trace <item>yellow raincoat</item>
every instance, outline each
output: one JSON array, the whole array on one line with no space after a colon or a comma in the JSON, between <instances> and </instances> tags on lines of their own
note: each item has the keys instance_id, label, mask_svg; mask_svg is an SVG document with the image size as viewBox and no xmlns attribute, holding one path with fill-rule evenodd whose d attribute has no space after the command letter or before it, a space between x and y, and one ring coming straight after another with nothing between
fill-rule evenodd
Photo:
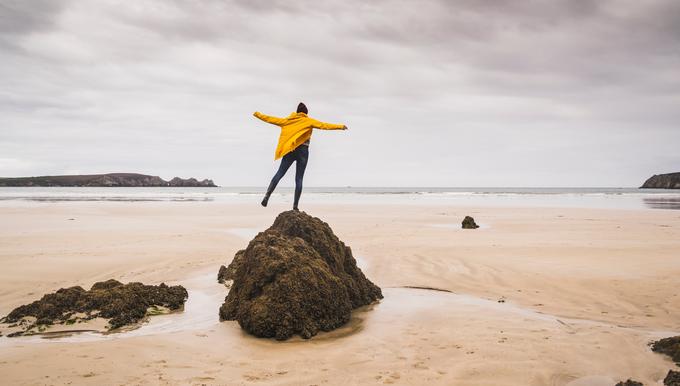
<instances>
[{"instance_id":1,"label":"yellow raincoat","mask_svg":"<svg viewBox=\"0 0 680 386\"><path fill-rule=\"evenodd\" d=\"M275 161L292 151L309 139L310 139L313 128L328 130L339 130L344 128L344 125L338 124L324 123L309 117L304 113L300 112L296 113L291 113L287 118L280 118L266 115L255 111L254 116L268 123L276 125L281 127L281 131L277 147L275 153Z\"/></svg>"}]
</instances>

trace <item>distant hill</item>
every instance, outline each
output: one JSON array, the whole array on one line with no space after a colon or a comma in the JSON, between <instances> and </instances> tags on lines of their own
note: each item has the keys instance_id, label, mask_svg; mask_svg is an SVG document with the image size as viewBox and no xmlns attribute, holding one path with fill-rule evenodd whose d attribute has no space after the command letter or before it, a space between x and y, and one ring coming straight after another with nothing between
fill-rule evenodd
<instances>
[{"instance_id":1,"label":"distant hill","mask_svg":"<svg viewBox=\"0 0 680 386\"><path fill-rule=\"evenodd\" d=\"M672 189L680 189L680 171L675 173L671 173L655 175L651 177L645 181L641 188L649 188Z\"/></svg>"},{"instance_id":2,"label":"distant hill","mask_svg":"<svg viewBox=\"0 0 680 386\"><path fill-rule=\"evenodd\" d=\"M0 186L22 187L29 186L52 187L216 187L212 180L206 179L199 181L194 178L183 179L176 177L169 181L165 181L161 177L134 173L110 173L106 174L82 175L44 176L32 177L0 178Z\"/></svg>"}]
</instances>

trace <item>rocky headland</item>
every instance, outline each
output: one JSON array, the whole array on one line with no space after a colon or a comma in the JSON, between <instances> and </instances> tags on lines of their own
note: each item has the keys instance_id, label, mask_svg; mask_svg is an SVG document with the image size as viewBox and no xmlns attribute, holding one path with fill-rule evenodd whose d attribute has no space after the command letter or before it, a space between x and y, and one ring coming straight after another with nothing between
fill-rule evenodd
<instances>
[{"instance_id":1,"label":"rocky headland","mask_svg":"<svg viewBox=\"0 0 680 386\"><path fill-rule=\"evenodd\" d=\"M212 180L206 179L200 181L194 178L183 179L176 177L168 181L156 176L133 173L109 173L107 174L79 175L45 176L29 177L0 178L0 186L19 187L37 186L42 187L216 187Z\"/></svg>"},{"instance_id":2,"label":"rocky headland","mask_svg":"<svg viewBox=\"0 0 680 386\"><path fill-rule=\"evenodd\" d=\"M645 181L641 188L646 188L669 189L680 189L680 171L675 173L670 173L664 174L654 175Z\"/></svg>"},{"instance_id":3,"label":"rocky headland","mask_svg":"<svg viewBox=\"0 0 680 386\"><path fill-rule=\"evenodd\" d=\"M366 278L357 265L350 248L337 238L328 224L303 212L288 211L280 213L271 227L257 235L244 250L237 252L229 267L221 267L217 278L222 282L233 280L229 293L219 311L220 320L236 320L243 329L256 336L284 340L296 335L309 339L320 331L330 331L343 325L349 321L352 310L371 303L383 297L381 289Z\"/></svg>"}]
</instances>

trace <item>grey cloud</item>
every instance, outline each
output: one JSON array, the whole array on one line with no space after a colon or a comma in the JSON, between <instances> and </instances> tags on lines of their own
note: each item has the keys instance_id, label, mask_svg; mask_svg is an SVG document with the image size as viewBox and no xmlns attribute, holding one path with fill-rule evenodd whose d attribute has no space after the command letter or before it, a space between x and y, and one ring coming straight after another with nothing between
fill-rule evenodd
<instances>
[{"instance_id":1,"label":"grey cloud","mask_svg":"<svg viewBox=\"0 0 680 386\"><path fill-rule=\"evenodd\" d=\"M30 1L14 0L2 0L0 3L0 34L5 34L14 35L47 30L53 27L55 19L58 15L68 4L68 0L34 0Z\"/></svg>"}]
</instances>

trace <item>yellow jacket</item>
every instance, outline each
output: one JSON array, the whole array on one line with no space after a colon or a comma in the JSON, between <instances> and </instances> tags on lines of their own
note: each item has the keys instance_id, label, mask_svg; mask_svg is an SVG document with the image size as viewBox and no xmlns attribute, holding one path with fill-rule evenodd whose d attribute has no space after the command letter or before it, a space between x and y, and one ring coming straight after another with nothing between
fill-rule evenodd
<instances>
[{"instance_id":1,"label":"yellow jacket","mask_svg":"<svg viewBox=\"0 0 680 386\"><path fill-rule=\"evenodd\" d=\"M276 125L281 127L281 131L277 147L275 153L275 161L292 151L311 137L313 128L328 130L339 130L345 127L341 124L334 124L321 122L307 116L307 114L301 112L297 113L291 113L287 118L280 118L266 115L255 111L254 116L268 123Z\"/></svg>"}]
</instances>

